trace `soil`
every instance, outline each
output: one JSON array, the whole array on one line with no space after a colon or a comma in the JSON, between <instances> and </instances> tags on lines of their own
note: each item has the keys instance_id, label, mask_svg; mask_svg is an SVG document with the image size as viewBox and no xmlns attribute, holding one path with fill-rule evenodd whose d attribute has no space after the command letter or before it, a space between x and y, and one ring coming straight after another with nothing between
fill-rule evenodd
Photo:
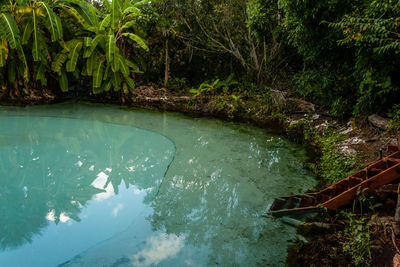
<instances>
[{"instance_id":1,"label":"soil","mask_svg":"<svg viewBox=\"0 0 400 267\"><path fill-rule=\"evenodd\" d=\"M367 165L377 160L385 153L387 145L400 135L399 132L382 131L370 125L366 117L357 117L349 121L340 119L333 116L326 110L319 109L312 104L301 100L291 99L287 101L289 105L276 102L285 111L286 117L272 116L267 104L260 103L259 99L242 99L239 104L229 96L204 96L182 95L151 84L147 86L141 86L132 91L130 97L123 96L117 102L115 97L109 95L85 96L82 100L107 103L116 103L143 108L157 110L179 111L194 116L210 116L228 120L245 121L261 127L266 127L278 129L292 139L299 142L304 141L304 128L293 127L291 126L303 120L307 123L311 123L319 132L329 127L346 133L349 138L337 146L345 153L361 155L360 163ZM316 228L305 232L298 229L299 235L304 236L305 240L295 242L292 247L288 250L287 265L292 266L352 266L353 259L343 251L343 238L341 232L343 228L344 220L335 213L326 213L312 219L312 223L323 223L327 225L339 225L343 227L334 227L327 231L320 231ZM392 238L391 227L397 200L397 184L385 186L373 193L377 202L384 204L376 210L378 212L377 223L371 232L374 238L373 259L373 266L393 266L393 260L397 252ZM17 93L3 93L1 99L2 103L11 104L36 104L60 102L69 98L62 94L56 95L46 91L43 95L37 92L26 92L22 91ZM318 154L319 148L310 143L313 147L314 152Z\"/></svg>"}]
</instances>

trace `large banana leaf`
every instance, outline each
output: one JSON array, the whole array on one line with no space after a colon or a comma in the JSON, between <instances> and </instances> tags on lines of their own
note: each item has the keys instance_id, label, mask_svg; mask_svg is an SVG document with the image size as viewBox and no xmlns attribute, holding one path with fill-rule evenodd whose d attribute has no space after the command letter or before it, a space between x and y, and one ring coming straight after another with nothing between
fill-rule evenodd
<instances>
[{"instance_id":1,"label":"large banana leaf","mask_svg":"<svg viewBox=\"0 0 400 267\"><path fill-rule=\"evenodd\" d=\"M46 86L47 84L47 80L45 76L46 65L44 64L40 64L38 68L36 68L35 77L36 82L38 80L42 81L41 82L42 86Z\"/></svg>"},{"instance_id":2,"label":"large banana leaf","mask_svg":"<svg viewBox=\"0 0 400 267\"><path fill-rule=\"evenodd\" d=\"M6 40L10 43L9 44L10 48L15 49L18 45L18 41L20 37L20 35L18 27L14 19L10 14L6 13L0 13L0 35L1 39Z\"/></svg>"},{"instance_id":3,"label":"large banana leaf","mask_svg":"<svg viewBox=\"0 0 400 267\"><path fill-rule=\"evenodd\" d=\"M127 76L123 78L125 79L125 81L128 85L130 88L134 89L135 87L135 83L133 79L131 77ZM125 93L127 93L126 90Z\"/></svg>"},{"instance_id":4,"label":"large banana leaf","mask_svg":"<svg viewBox=\"0 0 400 267\"><path fill-rule=\"evenodd\" d=\"M127 14L131 13L139 15L140 13L141 15L141 10L138 8L134 6L130 6L132 7L129 7L123 10L123 14Z\"/></svg>"},{"instance_id":5,"label":"large banana leaf","mask_svg":"<svg viewBox=\"0 0 400 267\"><path fill-rule=\"evenodd\" d=\"M23 76L25 81L28 82L29 80L29 71L27 62L25 54L23 50L22 46L19 45L17 48L18 57L21 62L22 62L23 72Z\"/></svg>"},{"instance_id":6,"label":"large banana leaf","mask_svg":"<svg viewBox=\"0 0 400 267\"><path fill-rule=\"evenodd\" d=\"M101 87L102 80L103 76L104 67L103 66L104 64L104 60L100 60L96 62L97 64L95 67L94 71L93 69L93 88L97 88Z\"/></svg>"},{"instance_id":7,"label":"large banana leaf","mask_svg":"<svg viewBox=\"0 0 400 267\"><path fill-rule=\"evenodd\" d=\"M63 51L59 53L58 53L55 58L53 62L52 63L52 70L57 73L60 72L63 65L66 61L68 57L66 53L65 52L67 51Z\"/></svg>"},{"instance_id":8,"label":"large banana leaf","mask_svg":"<svg viewBox=\"0 0 400 267\"><path fill-rule=\"evenodd\" d=\"M73 48L70 52L68 56L69 60L66 65L66 68L67 72L73 72L75 71L78 60L80 50L81 50L83 45L82 42L77 42Z\"/></svg>"},{"instance_id":9,"label":"large banana leaf","mask_svg":"<svg viewBox=\"0 0 400 267\"><path fill-rule=\"evenodd\" d=\"M59 16L55 15L55 21L58 34L59 39L62 39L63 37L63 31L62 24L61 20Z\"/></svg>"},{"instance_id":10,"label":"large banana leaf","mask_svg":"<svg viewBox=\"0 0 400 267\"><path fill-rule=\"evenodd\" d=\"M111 18L110 14L109 14L104 17L104 18L101 22L99 27L99 31L100 33L104 33L106 29L110 24Z\"/></svg>"},{"instance_id":11,"label":"large banana leaf","mask_svg":"<svg viewBox=\"0 0 400 267\"><path fill-rule=\"evenodd\" d=\"M21 44L26 45L24 44L28 44L28 42L31 36L33 31L33 27L32 23L28 22L23 26L23 32L21 40Z\"/></svg>"},{"instance_id":12,"label":"large banana leaf","mask_svg":"<svg viewBox=\"0 0 400 267\"><path fill-rule=\"evenodd\" d=\"M68 92L68 82L67 73L66 75L65 71L61 71L59 75L60 75L59 79L60 87L63 93L64 92Z\"/></svg>"},{"instance_id":13,"label":"large banana leaf","mask_svg":"<svg viewBox=\"0 0 400 267\"><path fill-rule=\"evenodd\" d=\"M122 73L124 77L129 76L130 72L129 68L126 64L124 58L121 56L119 56L120 66L121 73Z\"/></svg>"},{"instance_id":14,"label":"large banana leaf","mask_svg":"<svg viewBox=\"0 0 400 267\"><path fill-rule=\"evenodd\" d=\"M131 27L137 24L138 23L134 20L130 20L132 21L129 21L123 25L120 29L120 31L122 31Z\"/></svg>"},{"instance_id":15,"label":"large banana leaf","mask_svg":"<svg viewBox=\"0 0 400 267\"><path fill-rule=\"evenodd\" d=\"M97 56L95 56L94 54L88 58L86 62L86 72L88 76L92 76L93 74L93 69L94 69Z\"/></svg>"},{"instance_id":16,"label":"large banana leaf","mask_svg":"<svg viewBox=\"0 0 400 267\"><path fill-rule=\"evenodd\" d=\"M121 87L121 77L119 72L114 72L112 75L112 81L114 89L114 91L119 91Z\"/></svg>"},{"instance_id":17,"label":"large banana leaf","mask_svg":"<svg viewBox=\"0 0 400 267\"><path fill-rule=\"evenodd\" d=\"M120 13L120 5L119 0L112 0L111 7L111 11L110 9L111 15L111 27L113 30L116 29L117 26L119 21Z\"/></svg>"},{"instance_id":18,"label":"large banana leaf","mask_svg":"<svg viewBox=\"0 0 400 267\"><path fill-rule=\"evenodd\" d=\"M114 47L114 59L112 63L112 71L115 72L119 71L120 67L120 60L119 60L121 56L120 53L119 49L118 48L116 44Z\"/></svg>"},{"instance_id":19,"label":"large banana leaf","mask_svg":"<svg viewBox=\"0 0 400 267\"><path fill-rule=\"evenodd\" d=\"M57 25L57 22L55 16L56 16L53 11L46 2L39 2L39 3L42 7L47 17L47 21L46 26L49 30L51 37L52 42L53 42L59 39L59 30L61 30L57 27L61 27L61 25Z\"/></svg>"},{"instance_id":20,"label":"large banana leaf","mask_svg":"<svg viewBox=\"0 0 400 267\"><path fill-rule=\"evenodd\" d=\"M113 34L111 34L107 36L106 41L107 39L106 46L106 58L109 63L111 63L113 60L114 51L116 46L115 43L115 38Z\"/></svg>"},{"instance_id":21,"label":"large banana leaf","mask_svg":"<svg viewBox=\"0 0 400 267\"><path fill-rule=\"evenodd\" d=\"M149 48L146 41L139 36L135 34L131 33L123 33L124 36L126 36L137 43L138 45L147 51L149 51Z\"/></svg>"},{"instance_id":22,"label":"large banana leaf","mask_svg":"<svg viewBox=\"0 0 400 267\"><path fill-rule=\"evenodd\" d=\"M38 27L36 14L35 10L32 10L33 29L33 35L34 33L33 39L34 37L32 50L33 56L34 61L39 61L40 54L39 39L39 31Z\"/></svg>"},{"instance_id":23,"label":"large banana leaf","mask_svg":"<svg viewBox=\"0 0 400 267\"><path fill-rule=\"evenodd\" d=\"M90 48L86 53L85 51L84 58L89 58L92 54L93 52L96 48L100 41L102 41L104 39L104 35L98 35L91 41L91 45Z\"/></svg>"}]
</instances>

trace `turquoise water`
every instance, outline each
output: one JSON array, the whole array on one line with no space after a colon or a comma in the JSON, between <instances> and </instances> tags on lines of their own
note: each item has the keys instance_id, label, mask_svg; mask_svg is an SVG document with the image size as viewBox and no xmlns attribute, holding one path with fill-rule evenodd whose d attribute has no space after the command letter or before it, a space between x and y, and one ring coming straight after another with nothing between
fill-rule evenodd
<instances>
[{"instance_id":1,"label":"turquoise water","mask_svg":"<svg viewBox=\"0 0 400 267\"><path fill-rule=\"evenodd\" d=\"M112 106L67 103L55 105L23 108L0 106L0 266L283 266L289 241L295 238L295 230L276 219L263 216L274 197L300 193L314 186L315 181L302 166L308 155L304 148L276 135L249 125L202 118L190 118L179 114L122 109Z\"/></svg>"}]
</instances>

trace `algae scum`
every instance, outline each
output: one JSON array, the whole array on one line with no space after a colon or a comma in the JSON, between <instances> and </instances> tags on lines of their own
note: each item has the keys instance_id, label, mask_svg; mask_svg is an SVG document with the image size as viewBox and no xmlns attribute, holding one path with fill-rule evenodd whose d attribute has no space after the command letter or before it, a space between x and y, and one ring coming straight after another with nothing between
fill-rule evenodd
<instances>
[{"instance_id":1,"label":"algae scum","mask_svg":"<svg viewBox=\"0 0 400 267\"><path fill-rule=\"evenodd\" d=\"M83 104L61 104L57 105L25 108L0 107L0 266L240 266L284 266L288 241L295 238L295 230L275 219L262 217L274 197L300 193L312 187L315 181L302 166L308 155L303 147L289 142L281 137L247 125L208 119L196 119L173 113L163 113L138 110L128 111L114 107Z\"/></svg>"}]
</instances>

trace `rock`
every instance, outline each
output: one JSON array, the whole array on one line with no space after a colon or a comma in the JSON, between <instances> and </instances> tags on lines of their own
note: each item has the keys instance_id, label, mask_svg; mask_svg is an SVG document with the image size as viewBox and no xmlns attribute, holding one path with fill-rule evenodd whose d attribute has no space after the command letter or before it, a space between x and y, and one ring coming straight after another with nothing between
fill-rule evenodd
<instances>
[{"instance_id":1,"label":"rock","mask_svg":"<svg viewBox=\"0 0 400 267\"><path fill-rule=\"evenodd\" d=\"M316 120L320 118L320 115L318 114L313 114L312 118L310 119L315 120Z\"/></svg>"},{"instance_id":2,"label":"rock","mask_svg":"<svg viewBox=\"0 0 400 267\"><path fill-rule=\"evenodd\" d=\"M348 155L353 155L357 153L357 151L355 149L350 147L346 145L342 146L339 146L338 148L343 154Z\"/></svg>"},{"instance_id":3,"label":"rock","mask_svg":"<svg viewBox=\"0 0 400 267\"><path fill-rule=\"evenodd\" d=\"M350 125L348 128L341 131L340 130L340 134L346 135L347 134L351 133L353 130L352 126Z\"/></svg>"},{"instance_id":4,"label":"rock","mask_svg":"<svg viewBox=\"0 0 400 267\"><path fill-rule=\"evenodd\" d=\"M365 143L365 141L359 137L358 136L354 136L356 137L349 138L341 142L340 145L356 145Z\"/></svg>"},{"instance_id":5,"label":"rock","mask_svg":"<svg viewBox=\"0 0 400 267\"><path fill-rule=\"evenodd\" d=\"M305 119L301 119L297 120L291 120L287 121L289 122L289 127L295 127L295 125L302 123L306 121Z\"/></svg>"},{"instance_id":6,"label":"rock","mask_svg":"<svg viewBox=\"0 0 400 267\"><path fill-rule=\"evenodd\" d=\"M312 103L305 101L301 99L294 98L290 98L291 101L294 106L295 111L298 113L306 113L310 112L314 113L315 111L315 105Z\"/></svg>"},{"instance_id":7,"label":"rock","mask_svg":"<svg viewBox=\"0 0 400 267\"><path fill-rule=\"evenodd\" d=\"M286 100L286 98L287 92L280 91L275 89L271 89L270 92L270 94L274 102L274 104L278 104L277 105L284 103Z\"/></svg>"},{"instance_id":8,"label":"rock","mask_svg":"<svg viewBox=\"0 0 400 267\"><path fill-rule=\"evenodd\" d=\"M368 116L368 120L373 126L383 130L385 130L387 129L387 125L389 121L390 120L381 117L375 114Z\"/></svg>"}]
</instances>

